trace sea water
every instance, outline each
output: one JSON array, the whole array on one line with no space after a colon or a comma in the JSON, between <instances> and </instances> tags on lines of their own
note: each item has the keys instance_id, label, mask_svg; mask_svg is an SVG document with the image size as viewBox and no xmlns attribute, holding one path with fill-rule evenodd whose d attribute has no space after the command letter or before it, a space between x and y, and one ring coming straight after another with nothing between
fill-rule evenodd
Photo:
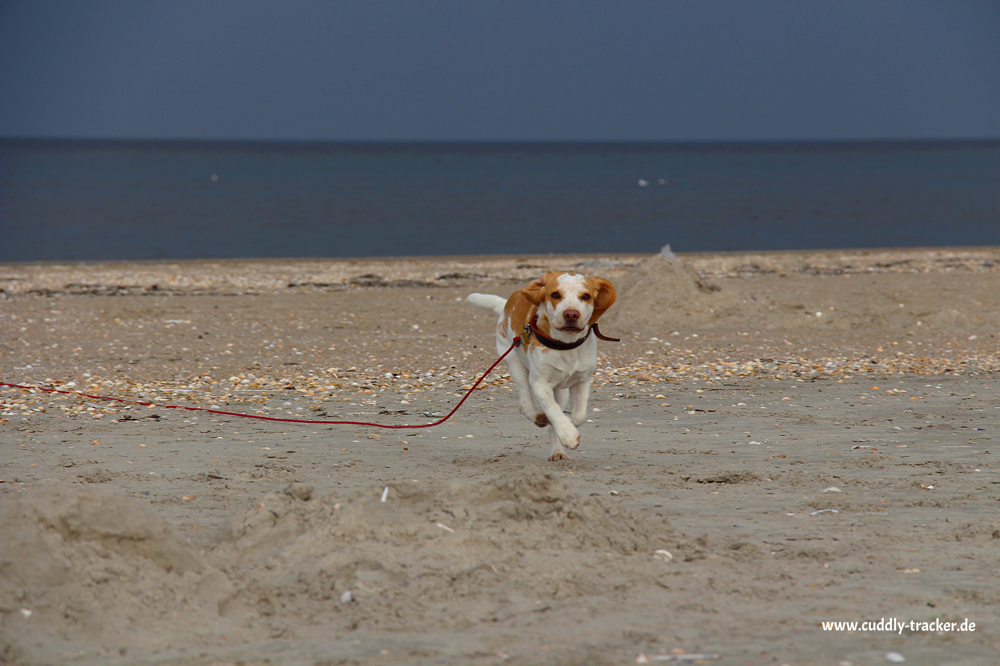
<instances>
[{"instance_id":1,"label":"sea water","mask_svg":"<svg viewBox=\"0 0 1000 666\"><path fill-rule=\"evenodd\" d=\"M669 242L674 251L716 251L1000 245L1000 141L784 143L331 143L0 140L0 261L303 257L350 257L567 253L653 253Z\"/></svg>"}]
</instances>

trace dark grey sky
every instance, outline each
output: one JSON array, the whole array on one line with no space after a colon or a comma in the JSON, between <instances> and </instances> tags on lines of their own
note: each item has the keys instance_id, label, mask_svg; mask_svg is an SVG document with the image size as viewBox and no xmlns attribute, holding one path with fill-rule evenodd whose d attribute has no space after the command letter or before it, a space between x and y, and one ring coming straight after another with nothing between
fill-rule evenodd
<instances>
[{"instance_id":1,"label":"dark grey sky","mask_svg":"<svg viewBox=\"0 0 1000 666\"><path fill-rule=\"evenodd\" d=\"M421 1L103 0L95 1L0 0L0 137L55 137L333 140L720 140L1000 138L1000 2L951 0L769 1L692 0L683 2L501 0Z\"/></svg>"}]
</instances>

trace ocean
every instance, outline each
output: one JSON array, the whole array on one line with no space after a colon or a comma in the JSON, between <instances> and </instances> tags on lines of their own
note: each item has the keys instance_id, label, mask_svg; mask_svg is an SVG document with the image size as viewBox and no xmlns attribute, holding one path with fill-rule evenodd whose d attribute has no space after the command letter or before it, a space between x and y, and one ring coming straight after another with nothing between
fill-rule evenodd
<instances>
[{"instance_id":1,"label":"ocean","mask_svg":"<svg viewBox=\"0 0 1000 666\"><path fill-rule=\"evenodd\" d=\"M567 253L654 253L667 243L679 252L1000 245L1000 141L781 143L320 143L39 140L0 140L0 262L213 258L288 258Z\"/></svg>"}]
</instances>

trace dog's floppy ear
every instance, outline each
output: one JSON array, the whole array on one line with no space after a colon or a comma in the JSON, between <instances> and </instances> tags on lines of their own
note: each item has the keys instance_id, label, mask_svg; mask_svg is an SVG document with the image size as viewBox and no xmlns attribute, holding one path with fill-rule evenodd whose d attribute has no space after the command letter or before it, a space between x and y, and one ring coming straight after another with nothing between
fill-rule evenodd
<instances>
[{"instance_id":1,"label":"dog's floppy ear","mask_svg":"<svg viewBox=\"0 0 1000 666\"><path fill-rule=\"evenodd\" d=\"M523 288L520 293L532 304L537 305L543 300L544 295L543 293L551 273L546 273L540 278L533 281Z\"/></svg>"},{"instance_id":2,"label":"dog's floppy ear","mask_svg":"<svg viewBox=\"0 0 1000 666\"><path fill-rule=\"evenodd\" d=\"M591 278L592 284L597 291L594 304L594 310L588 323L593 325L616 300L616 291L611 283L601 278Z\"/></svg>"}]
</instances>

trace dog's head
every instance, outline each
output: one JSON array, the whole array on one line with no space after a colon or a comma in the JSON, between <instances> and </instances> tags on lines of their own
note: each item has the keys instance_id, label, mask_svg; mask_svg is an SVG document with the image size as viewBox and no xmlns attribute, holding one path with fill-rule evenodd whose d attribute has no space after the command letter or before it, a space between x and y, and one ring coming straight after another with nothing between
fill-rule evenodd
<instances>
[{"instance_id":1,"label":"dog's head","mask_svg":"<svg viewBox=\"0 0 1000 666\"><path fill-rule=\"evenodd\" d=\"M609 281L599 278L590 278L577 274L562 272L547 272L539 279L532 282L521 290L522 294L544 314L553 328L567 334L582 333L591 325L597 322L599 318L616 300L616 291Z\"/></svg>"}]
</instances>

